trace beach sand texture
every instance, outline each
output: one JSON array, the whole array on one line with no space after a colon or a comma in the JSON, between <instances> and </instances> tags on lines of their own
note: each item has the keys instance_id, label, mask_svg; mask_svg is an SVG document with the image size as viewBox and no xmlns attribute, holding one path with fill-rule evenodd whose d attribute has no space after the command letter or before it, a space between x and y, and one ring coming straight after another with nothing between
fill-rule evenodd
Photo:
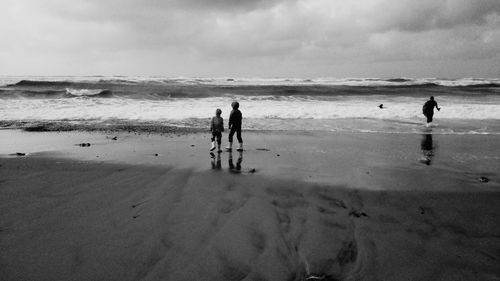
<instances>
[{"instance_id":1,"label":"beach sand texture","mask_svg":"<svg viewBox=\"0 0 500 281\"><path fill-rule=\"evenodd\" d=\"M246 132L244 153L223 153L212 160L208 152L209 134L150 135L89 133L31 133L2 129L0 145L0 280L500 280L500 236L500 187L499 178L500 164L499 135L433 135L432 154L425 151L429 136L414 134L357 134L314 132ZM25 156L8 154L27 151ZM82 147L78 143L91 143Z\"/></svg>"}]
</instances>

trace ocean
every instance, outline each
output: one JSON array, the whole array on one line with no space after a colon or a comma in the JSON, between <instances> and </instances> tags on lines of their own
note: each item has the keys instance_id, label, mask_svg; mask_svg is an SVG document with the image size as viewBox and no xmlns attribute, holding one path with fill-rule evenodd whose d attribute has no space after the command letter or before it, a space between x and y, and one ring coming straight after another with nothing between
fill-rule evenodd
<instances>
[{"instance_id":1,"label":"ocean","mask_svg":"<svg viewBox=\"0 0 500 281\"><path fill-rule=\"evenodd\" d=\"M36 128L42 130L65 130L75 128L94 129L151 128L177 127L208 131L210 119L219 107L227 125L232 101L238 101L244 118L243 130L317 130L347 132L398 133L421 133L427 129L421 107L430 96L434 96L442 111L435 111L432 132L438 134L500 134L500 79L439 79L435 78L417 79L404 78L390 79L368 78L275 79L225 78L182 78L112 76L58 77L40 77L0 76L0 128Z\"/></svg>"}]
</instances>

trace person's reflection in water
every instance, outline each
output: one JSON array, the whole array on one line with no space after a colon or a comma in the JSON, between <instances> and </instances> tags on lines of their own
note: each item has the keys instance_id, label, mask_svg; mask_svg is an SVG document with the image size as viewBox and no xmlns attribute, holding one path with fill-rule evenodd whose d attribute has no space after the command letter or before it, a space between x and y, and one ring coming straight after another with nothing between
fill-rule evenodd
<instances>
[{"instance_id":1,"label":"person's reflection in water","mask_svg":"<svg viewBox=\"0 0 500 281\"><path fill-rule=\"evenodd\" d=\"M423 155L421 160L419 161L427 165L431 165L432 159L434 155L434 150L432 134L423 134L422 136L421 147L422 153Z\"/></svg>"},{"instance_id":2,"label":"person's reflection in water","mask_svg":"<svg viewBox=\"0 0 500 281\"><path fill-rule=\"evenodd\" d=\"M229 160L228 158L229 171L235 173L241 173L241 165L243 158L243 151L238 151L238 158L235 166L233 162L233 158L232 151L229 151Z\"/></svg>"},{"instance_id":3,"label":"person's reflection in water","mask_svg":"<svg viewBox=\"0 0 500 281\"><path fill-rule=\"evenodd\" d=\"M218 151L217 156L213 153L211 151L210 155L211 159L211 163L212 169L221 169L221 153L219 152Z\"/></svg>"},{"instance_id":4,"label":"person's reflection in water","mask_svg":"<svg viewBox=\"0 0 500 281\"><path fill-rule=\"evenodd\" d=\"M241 171L241 164L243 160L243 151L241 150L239 151L238 152L239 155L238 158L236 165L236 169L239 171Z\"/></svg>"}]
</instances>

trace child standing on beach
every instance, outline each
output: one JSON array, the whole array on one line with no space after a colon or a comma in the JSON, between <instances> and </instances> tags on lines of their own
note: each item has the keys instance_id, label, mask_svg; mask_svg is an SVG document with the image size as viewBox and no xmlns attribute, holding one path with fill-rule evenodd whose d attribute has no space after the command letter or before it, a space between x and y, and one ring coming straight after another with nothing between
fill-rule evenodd
<instances>
[{"instance_id":1,"label":"child standing on beach","mask_svg":"<svg viewBox=\"0 0 500 281\"><path fill-rule=\"evenodd\" d=\"M230 131L229 136L229 145L226 149L230 152L232 150L233 136L235 132L240 146L237 150L239 151L243 151L243 143L241 135L241 131L242 115L241 111L239 111L239 103L235 101L231 105L233 109L230 114L229 121L229 127Z\"/></svg>"},{"instance_id":2,"label":"child standing on beach","mask_svg":"<svg viewBox=\"0 0 500 281\"><path fill-rule=\"evenodd\" d=\"M220 148L221 144L222 133L224 130L223 122L223 118L221 117L221 113L222 113L221 109L217 109L216 112L216 116L213 117L211 121L210 129L212 133L212 139L211 137L212 145L209 151L212 151L216 148L215 144L217 140L217 142L218 152L222 152Z\"/></svg>"}]
</instances>

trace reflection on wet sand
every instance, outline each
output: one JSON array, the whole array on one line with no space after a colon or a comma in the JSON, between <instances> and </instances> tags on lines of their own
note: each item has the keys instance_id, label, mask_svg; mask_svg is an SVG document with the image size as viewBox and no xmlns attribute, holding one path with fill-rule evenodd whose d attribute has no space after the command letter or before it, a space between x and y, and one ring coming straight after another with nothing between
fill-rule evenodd
<instances>
[{"instance_id":1,"label":"reflection on wet sand","mask_svg":"<svg viewBox=\"0 0 500 281\"><path fill-rule=\"evenodd\" d=\"M243 151L238 151L238 157L236 161L236 163L234 163L232 151L228 151L228 170L230 173L241 174L241 173L248 174L252 174L257 172L257 168L249 168L243 169L242 167L243 155ZM216 154L216 153L211 152L210 155L211 169L218 170L220 170L222 165L221 164L221 154L220 152Z\"/></svg>"},{"instance_id":2,"label":"reflection on wet sand","mask_svg":"<svg viewBox=\"0 0 500 281\"><path fill-rule=\"evenodd\" d=\"M434 155L434 151L433 138L432 134L428 133L429 134L423 134L421 143L422 157L420 161L420 162L425 164L427 165L431 165L432 159Z\"/></svg>"},{"instance_id":3,"label":"reflection on wet sand","mask_svg":"<svg viewBox=\"0 0 500 281\"><path fill-rule=\"evenodd\" d=\"M211 162L212 169L221 169L221 154L219 151L216 156L215 153L211 152L210 154Z\"/></svg>"},{"instance_id":4,"label":"reflection on wet sand","mask_svg":"<svg viewBox=\"0 0 500 281\"><path fill-rule=\"evenodd\" d=\"M233 158L232 151L230 151L228 161L229 171L235 173L241 173L241 165L243 158L243 151L238 151L238 158L235 166L233 162Z\"/></svg>"}]
</instances>

